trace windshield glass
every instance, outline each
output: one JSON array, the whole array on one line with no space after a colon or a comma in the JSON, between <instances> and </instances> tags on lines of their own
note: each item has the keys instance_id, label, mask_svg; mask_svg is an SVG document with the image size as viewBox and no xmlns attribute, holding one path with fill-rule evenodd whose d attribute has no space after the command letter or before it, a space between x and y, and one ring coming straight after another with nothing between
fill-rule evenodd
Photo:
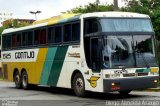
<instances>
[{"instance_id":1,"label":"windshield glass","mask_svg":"<svg viewBox=\"0 0 160 106\"><path fill-rule=\"evenodd\" d=\"M135 54L136 60L136 64L138 67L145 66L154 66L156 65L155 54L153 42L152 36L148 35L149 36L145 36L135 35L134 37L133 35L134 44Z\"/></svg>"},{"instance_id":2,"label":"windshield glass","mask_svg":"<svg viewBox=\"0 0 160 106\"><path fill-rule=\"evenodd\" d=\"M133 19L135 18L129 19L125 18L121 19L110 19L102 18L101 20L100 18L100 23L102 28L102 32L116 32L114 31L121 32L152 32L153 30L150 20L151 19Z\"/></svg>"},{"instance_id":3,"label":"windshield glass","mask_svg":"<svg viewBox=\"0 0 160 106\"><path fill-rule=\"evenodd\" d=\"M103 42L104 45L103 48L102 52L103 56L103 66L106 68L112 68L129 67L136 67L134 66L141 67L156 66L157 64L155 59L153 41L151 36L150 35L146 36L133 36L129 35L127 36L110 36L104 37Z\"/></svg>"}]
</instances>

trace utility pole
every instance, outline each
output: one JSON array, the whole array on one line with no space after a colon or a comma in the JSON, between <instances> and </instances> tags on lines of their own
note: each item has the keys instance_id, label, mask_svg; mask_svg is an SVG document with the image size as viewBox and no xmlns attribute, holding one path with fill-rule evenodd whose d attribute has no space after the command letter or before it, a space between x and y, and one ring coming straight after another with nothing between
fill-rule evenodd
<instances>
[{"instance_id":1,"label":"utility pole","mask_svg":"<svg viewBox=\"0 0 160 106\"><path fill-rule=\"evenodd\" d=\"M101 2L99 0L96 0L96 5L97 5Z\"/></svg>"},{"instance_id":2,"label":"utility pole","mask_svg":"<svg viewBox=\"0 0 160 106\"><path fill-rule=\"evenodd\" d=\"M118 0L114 0L114 11L117 11L118 9Z\"/></svg>"},{"instance_id":3,"label":"utility pole","mask_svg":"<svg viewBox=\"0 0 160 106\"><path fill-rule=\"evenodd\" d=\"M98 11L98 9L100 1L98 0L96 0L96 11Z\"/></svg>"},{"instance_id":4,"label":"utility pole","mask_svg":"<svg viewBox=\"0 0 160 106\"><path fill-rule=\"evenodd\" d=\"M37 12L31 11L30 12L30 13L35 15L35 20L37 20L37 14L41 13L41 11L35 11Z\"/></svg>"}]
</instances>

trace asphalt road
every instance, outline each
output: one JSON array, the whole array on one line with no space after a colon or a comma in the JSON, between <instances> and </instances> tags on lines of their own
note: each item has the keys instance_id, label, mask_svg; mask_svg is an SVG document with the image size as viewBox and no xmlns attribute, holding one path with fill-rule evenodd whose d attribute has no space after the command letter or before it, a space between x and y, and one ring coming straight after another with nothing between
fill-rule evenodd
<instances>
[{"instance_id":1,"label":"asphalt road","mask_svg":"<svg viewBox=\"0 0 160 106\"><path fill-rule=\"evenodd\" d=\"M14 83L10 82L2 81L0 81L0 106L107 106L105 105L114 106L134 106L132 105L139 106L153 106L151 105L159 106L160 104L160 92L151 92L137 91L133 91L129 94L131 95L125 96L119 95L117 92L113 93L104 94L98 93L94 93L88 92L88 95L84 98L77 97L73 92L73 90L59 88L43 87L36 87L30 90L16 89Z\"/></svg>"}]
</instances>

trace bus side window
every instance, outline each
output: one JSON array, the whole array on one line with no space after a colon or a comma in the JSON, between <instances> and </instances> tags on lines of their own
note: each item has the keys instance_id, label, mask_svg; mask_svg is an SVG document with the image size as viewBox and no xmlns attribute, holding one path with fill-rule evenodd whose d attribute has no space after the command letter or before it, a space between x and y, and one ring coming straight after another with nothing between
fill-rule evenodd
<instances>
[{"instance_id":1,"label":"bus side window","mask_svg":"<svg viewBox=\"0 0 160 106\"><path fill-rule=\"evenodd\" d=\"M1 48L6 49L10 49L11 47L11 35L4 35L6 36L3 35L2 41L3 39L2 45L3 47Z\"/></svg>"},{"instance_id":2,"label":"bus side window","mask_svg":"<svg viewBox=\"0 0 160 106\"><path fill-rule=\"evenodd\" d=\"M27 45L33 45L33 32L31 30L29 33L28 31L27 41Z\"/></svg>"},{"instance_id":3,"label":"bus side window","mask_svg":"<svg viewBox=\"0 0 160 106\"><path fill-rule=\"evenodd\" d=\"M16 46L17 39L17 35L15 34L13 34L12 37L12 48L15 48Z\"/></svg>"},{"instance_id":4,"label":"bus side window","mask_svg":"<svg viewBox=\"0 0 160 106\"><path fill-rule=\"evenodd\" d=\"M88 34L98 32L98 21L95 17L94 19L86 19L84 22L84 34Z\"/></svg>"},{"instance_id":5,"label":"bus side window","mask_svg":"<svg viewBox=\"0 0 160 106\"><path fill-rule=\"evenodd\" d=\"M36 45L40 44L40 34L41 34L40 30L35 30L34 33L34 45Z\"/></svg>"},{"instance_id":6,"label":"bus side window","mask_svg":"<svg viewBox=\"0 0 160 106\"><path fill-rule=\"evenodd\" d=\"M48 28L48 34L47 39L47 43L55 43L55 33L54 35L55 30L54 29L56 28L52 27L50 28Z\"/></svg>"},{"instance_id":7,"label":"bus side window","mask_svg":"<svg viewBox=\"0 0 160 106\"><path fill-rule=\"evenodd\" d=\"M79 41L80 39L80 23L74 23L76 24L72 24L72 41Z\"/></svg>"},{"instance_id":8,"label":"bus side window","mask_svg":"<svg viewBox=\"0 0 160 106\"><path fill-rule=\"evenodd\" d=\"M71 24L67 24L69 25L64 25L64 34L63 39L64 37L64 42L68 42L71 41Z\"/></svg>"},{"instance_id":9,"label":"bus side window","mask_svg":"<svg viewBox=\"0 0 160 106\"><path fill-rule=\"evenodd\" d=\"M19 47L21 46L21 33L17 33L17 39L16 46Z\"/></svg>"},{"instance_id":10,"label":"bus side window","mask_svg":"<svg viewBox=\"0 0 160 106\"><path fill-rule=\"evenodd\" d=\"M22 46L26 46L27 44L28 33L27 32L23 32L22 35Z\"/></svg>"},{"instance_id":11,"label":"bus side window","mask_svg":"<svg viewBox=\"0 0 160 106\"><path fill-rule=\"evenodd\" d=\"M41 31L40 40L40 44L46 44L46 29L42 29Z\"/></svg>"},{"instance_id":12,"label":"bus side window","mask_svg":"<svg viewBox=\"0 0 160 106\"><path fill-rule=\"evenodd\" d=\"M62 34L62 29L59 25L59 27L55 27L55 35L54 33L55 37L55 43L60 43L61 42Z\"/></svg>"},{"instance_id":13,"label":"bus side window","mask_svg":"<svg viewBox=\"0 0 160 106\"><path fill-rule=\"evenodd\" d=\"M2 48L5 49L7 48L7 35L3 35L2 40L3 41L2 44Z\"/></svg>"}]
</instances>

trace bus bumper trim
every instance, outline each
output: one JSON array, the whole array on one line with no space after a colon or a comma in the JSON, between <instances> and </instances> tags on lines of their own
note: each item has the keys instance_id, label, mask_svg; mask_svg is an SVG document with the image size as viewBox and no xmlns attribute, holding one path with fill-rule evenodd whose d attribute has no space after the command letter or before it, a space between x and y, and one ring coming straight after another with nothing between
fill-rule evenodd
<instances>
[{"instance_id":1,"label":"bus bumper trim","mask_svg":"<svg viewBox=\"0 0 160 106\"><path fill-rule=\"evenodd\" d=\"M141 89L152 88L156 88L158 84L158 83L155 81L159 79L159 76L149 76L151 77L147 76L149 77L130 78L126 78L110 79L104 79L103 81L104 89L103 87L105 93L110 92L117 91L130 90Z\"/></svg>"}]
</instances>

